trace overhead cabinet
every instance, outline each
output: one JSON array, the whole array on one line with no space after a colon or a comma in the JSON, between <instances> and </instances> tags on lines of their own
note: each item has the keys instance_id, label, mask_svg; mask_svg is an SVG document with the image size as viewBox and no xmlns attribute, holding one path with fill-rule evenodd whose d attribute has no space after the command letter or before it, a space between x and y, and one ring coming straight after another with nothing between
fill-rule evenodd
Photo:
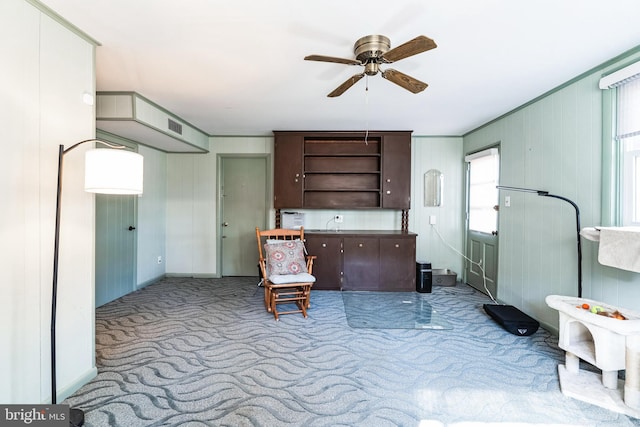
<instances>
[{"instance_id":1,"label":"overhead cabinet","mask_svg":"<svg viewBox=\"0 0 640 427\"><path fill-rule=\"evenodd\" d=\"M410 209L411 131L370 132L316 132L274 131L275 148L274 163L274 205L275 209L290 208L347 209L360 208Z\"/></svg>"}]
</instances>

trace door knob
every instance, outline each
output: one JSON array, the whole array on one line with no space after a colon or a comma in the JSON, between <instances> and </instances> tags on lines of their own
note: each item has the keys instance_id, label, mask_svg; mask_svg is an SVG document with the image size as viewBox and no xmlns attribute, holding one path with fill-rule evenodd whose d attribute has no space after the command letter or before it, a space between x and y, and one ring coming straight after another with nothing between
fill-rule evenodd
<instances>
[{"instance_id":1,"label":"door knob","mask_svg":"<svg viewBox=\"0 0 640 427\"><path fill-rule=\"evenodd\" d=\"M228 227L229 225L229 223L228 222L224 222L222 225L225 227Z\"/></svg>"},{"instance_id":2,"label":"door knob","mask_svg":"<svg viewBox=\"0 0 640 427\"><path fill-rule=\"evenodd\" d=\"M129 226L128 229L130 231L134 230L137 228L133 226Z\"/></svg>"}]
</instances>

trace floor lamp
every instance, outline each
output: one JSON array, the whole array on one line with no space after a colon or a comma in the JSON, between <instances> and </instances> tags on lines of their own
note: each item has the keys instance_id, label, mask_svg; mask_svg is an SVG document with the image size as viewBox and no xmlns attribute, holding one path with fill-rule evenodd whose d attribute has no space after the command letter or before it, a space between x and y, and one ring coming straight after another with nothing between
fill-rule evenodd
<instances>
[{"instance_id":1,"label":"floor lamp","mask_svg":"<svg viewBox=\"0 0 640 427\"><path fill-rule=\"evenodd\" d=\"M115 145L94 139L88 139L77 143L65 149L63 145L59 146L56 208L53 273L51 309L51 394L52 404L57 404L56 369L56 318L58 278L58 264L63 166L64 155L83 143L95 142L104 144L112 148L93 149L86 152L85 159L85 191L94 193L107 194L141 194L143 179L143 157L139 154L128 150L123 146ZM80 426L84 424L84 411L71 407L69 417L71 426Z\"/></svg>"},{"instance_id":2,"label":"floor lamp","mask_svg":"<svg viewBox=\"0 0 640 427\"><path fill-rule=\"evenodd\" d=\"M580 212L576 203L567 198L560 196L551 194L547 191L505 186L498 186L495 188L506 190L521 192L536 193L538 196L556 198L564 201L572 205L575 209L576 227L577 246L578 262L578 297L582 297L582 255L580 233Z\"/></svg>"}]
</instances>

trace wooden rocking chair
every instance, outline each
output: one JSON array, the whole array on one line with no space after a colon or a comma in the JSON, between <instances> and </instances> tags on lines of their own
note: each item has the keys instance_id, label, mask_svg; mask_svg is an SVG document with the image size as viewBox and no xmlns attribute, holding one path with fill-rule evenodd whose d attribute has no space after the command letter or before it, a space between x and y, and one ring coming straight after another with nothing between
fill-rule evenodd
<instances>
[{"instance_id":1,"label":"wooden rocking chair","mask_svg":"<svg viewBox=\"0 0 640 427\"><path fill-rule=\"evenodd\" d=\"M280 314L302 313L305 318L307 317L307 310L310 306L310 294L315 278L312 274L313 260L317 257L305 255L304 246L304 229L297 230L283 229L261 230L256 226L256 234L259 256L259 263L264 289L264 301L267 311L272 313L277 321ZM277 311L277 304L287 304L296 306L295 310Z\"/></svg>"}]
</instances>

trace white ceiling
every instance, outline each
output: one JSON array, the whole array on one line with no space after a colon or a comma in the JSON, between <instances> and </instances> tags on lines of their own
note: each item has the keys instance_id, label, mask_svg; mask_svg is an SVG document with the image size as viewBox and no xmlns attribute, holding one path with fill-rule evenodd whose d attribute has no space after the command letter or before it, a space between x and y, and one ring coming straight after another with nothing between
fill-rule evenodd
<instances>
[{"instance_id":1,"label":"white ceiling","mask_svg":"<svg viewBox=\"0 0 640 427\"><path fill-rule=\"evenodd\" d=\"M135 91L211 135L270 135L272 130L413 130L415 135L461 135L513 109L596 66L640 44L640 0L366 0L108 0L40 0L101 44L97 49L97 90L102 91ZM362 36L381 33L391 39L392 48L423 33L438 43L438 48L397 62L389 66L430 84L427 90L415 95L376 75L362 80L338 98L326 98L327 94L354 74L362 72L360 67L302 60L311 53L353 59L353 43Z\"/></svg>"}]
</instances>

